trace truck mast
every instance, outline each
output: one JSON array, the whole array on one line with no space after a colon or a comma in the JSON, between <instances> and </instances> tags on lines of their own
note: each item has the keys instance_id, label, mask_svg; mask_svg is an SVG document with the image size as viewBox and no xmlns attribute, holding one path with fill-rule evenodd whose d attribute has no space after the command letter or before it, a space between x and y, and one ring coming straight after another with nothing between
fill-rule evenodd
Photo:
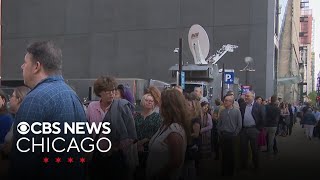
<instances>
[{"instance_id":1,"label":"truck mast","mask_svg":"<svg viewBox=\"0 0 320 180\"><path fill-rule=\"evenodd\" d=\"M209 101L213 98L221 98L220 94L222 87L222 73L219 73L219 69L217 63L227 52L234 52L234 49L238 48L238 46L229 44L224 45L214 54L210 56L206 59L209 53L209 49L210 45L207 33L200 25L196 24L190 28L188 36L189 47L193 56L194 60L194 64L189 64L187 63L182 65L182 70L184 74L184 81L181 85L184 90L184 92L189 93L193 91L195 87L202 87L203 97L208 97ZM179 70L178 65L174 65L169 68L169 71L171 71L171 77L177 82L172 82L171 85L173 86L178 84ZM175 48L174 52L179 51L179 48Z\"/></svg>"}]
</instances>

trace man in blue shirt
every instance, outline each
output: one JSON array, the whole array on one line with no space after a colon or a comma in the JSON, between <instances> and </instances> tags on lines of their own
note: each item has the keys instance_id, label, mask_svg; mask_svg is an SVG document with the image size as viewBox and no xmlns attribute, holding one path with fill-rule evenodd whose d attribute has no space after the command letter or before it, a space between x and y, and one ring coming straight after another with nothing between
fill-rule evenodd
<instances>
[{"instance_id":1,"label":"man in blue shirt","mask_svg":"<svg viewBox=\"0 0 320 180\"><path fill-rule=\"evenodd\" d=\"M24 84L32 89L25 98L20 107L16 115L15 123L13 129L14 133L12 152L12 165L10 170L11 179L78 179L76 180L85 179L85 164L79 162L80 158L84 159L84 153L80 146L83 139L88 136L87 131L80 135L68 133L64 133L64 123L70 124L77 122L86 122L86 116L81 102L76 94L65 82L61 74L62 66L62 54L60 49L56 47L50 42L36 42L28 46L24 61L21 67L23 71ZM56 134L52 133L44 133L43 122L51 124L55 122L60 123L61 132ZM36 131L43 130L38 134L34 134L31 130L26 134L21 133L21 131L26 132L26 126L23 128L17 126L22 122L27 122L30 126L35 122L39 122L43 126L35 126ZM74 147L76 143L79 148L73 148L69 149L70 141ZM57 137L65 139L64 141L60 139L54 142L54 148L52 141ZM27 138L29 141L25 139L21 140L21 138ZM65 151L57 152L63 150Z\"/></svg>"}]
</instances>

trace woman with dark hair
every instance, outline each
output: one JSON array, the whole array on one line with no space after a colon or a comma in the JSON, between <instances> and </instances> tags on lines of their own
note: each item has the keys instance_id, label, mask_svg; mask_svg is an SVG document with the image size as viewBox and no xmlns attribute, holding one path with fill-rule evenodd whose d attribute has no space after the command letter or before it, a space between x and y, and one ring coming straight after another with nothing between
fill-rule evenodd
<instances>
[{"instance_id":1,"label":"woman with dark hair","mask_svg":"<svg viewBox=\"0 0 320 180\"><path fill-rule=\"evenodd\" d=\"M168 179L172 180L176 180L180 179L182 167L184 163L185 155L187 144L187 138L190 137L190 122L191 122L188 108L187 103L183 95L178 90L174 89L169 89L162 92L161 97L161 103L160 110L163 121L161 126L154 136L151 139L149 143L149 155L147 161L146 175L148 180Z\"/></svg>"},{"instance_id":2,"label":"woman with dark hair","mask_svg":"<svg viewBox=\"0 0 320 180\"><path fill-rule=\"evenodd\" d=\"M280 105L280 111L281 109L279 124L280 130L279 134L282 136L287 136L288 134L288 126L286 122L288 122L288 121L290 114L289 112L287 103L281 102Z\"/></svg>"},{"instance_id":3,"label":"woman with dark hair","mask_svg":"<svg viewBox=\"0 0 320 180\"><path fill-rule=\"evenodd\" d=\"M215 154L215 160L219 160L220 153L219 140L219 135L217 127L218 123L219 111L219 109L222 103L220 99L218 98L216 99L215 100L215 107L213 111L212 118L212 124L213 124L211 132L211 149Z\"/></svg>"},{"instance_id":4,"label":"woman with dark hair","mask_svg":"<svg viewBox=\"0 0 320 180\"><path fill-rule=\"evenodd\" d=\"M1 146L4 142L6 134L8 133L12 125L13 121L13 120L12 116L8 113L7 106L7 100L6 95L0 88L0 144Z\"/></svg>"},{"instance_id":5,"label":"woman with dark hair","mask_svg":"<svg viewBox=\"0 0 320 180\"><path fill-rule=\"evenodd\" d=\"M202 102L201 103L202 110L201 117L201 130L200 128L201 140L200 153L202 158L206 158L210 156L211 154L211 130L213 126L212 119L212 118L209 112L209 102L205 101L204 101Z\"/></svg>"},{"instance_id":6,"label":"woman with dark hair","mask_svg":"<svg viewBox=\"0 0 320 180\"><path fill-rule=\"evenodd\" d=\"M289 118L287 122L286 121L288 128L288 132L289 136L291 136L294 122L293 118L294 120L294 113L292 109L292 105L290 104L288 104Z\"/></svg>"},{"instance_id":7,"label":"woman with dark hair","mask_svg":"<svg viewBox=\"0 0 320 180\"><path fill-rule=\"evenodd\" d=\"M116 91L115 98L118 98L125 99L131 103L131 107L130 108L132 112L134 112L135 106L135 100L133 94L131 92L129 87L127 86L122 85L124 84L119 84L117 87Z\"/></svg>"}]
</instances>

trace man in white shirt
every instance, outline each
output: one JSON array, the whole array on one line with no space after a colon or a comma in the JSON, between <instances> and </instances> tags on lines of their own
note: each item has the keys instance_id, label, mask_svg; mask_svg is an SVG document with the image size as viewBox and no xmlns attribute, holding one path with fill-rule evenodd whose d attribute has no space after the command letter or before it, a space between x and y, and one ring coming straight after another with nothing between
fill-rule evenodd
<instances>
[{"instance_id":1,"label":"man in white shirt","mask_svg":"<svg viewBox=\"0 0 320 180\"><path fill-rule=\"evenodd\" d=\"M246 103L241 104L240 109L242 116L242 129L240 133L241 156L242 166L243 169L246 169L248 164L248 143L250 143L252 155L252 159L254 166L256 170L259 168L259 150L257 142L258 136L258 135L264 126L265 122L265 108L261 105L255 102L254 101L254 93L252 92L248 92L245 96L245 101Z\"/></svg>"}]
</instances>

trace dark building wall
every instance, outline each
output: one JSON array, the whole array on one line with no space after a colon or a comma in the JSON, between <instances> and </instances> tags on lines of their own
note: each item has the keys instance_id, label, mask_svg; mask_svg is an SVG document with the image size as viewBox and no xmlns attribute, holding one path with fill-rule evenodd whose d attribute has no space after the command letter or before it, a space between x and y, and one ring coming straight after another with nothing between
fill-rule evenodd
<instances>
[{"instance_id":1,"label":"dark building wall","mask_svg":"<svg viewBox=\"0 0 320 180\"><path fill-rule=\"evenodd\" d=\"M170 75L168 71L169 67L178 63L178 55L173 53L173 49L178 46L178 40L181 35L183 39L183 58L184 62L194 63L187 40L189 28L194 24L200 24L207 31L211 46L209 55L213 54L224 44L232 44L240 46L232 53L228 53L218 62L220 68L223 62L226 68L235 70L236 75L243 84L245 80L245 74L238 71L245 66L244 57L251 56L255 61L254 66L257 71L250 74L249 82L254 85L257 94L266 95L266 75L271 74L265 64L273 59L272 54L267 53L268 47L274 50L274 46L267 43L270 33L267 29L274 28L268 21L268 9L273 8L267 0L160 0L141 0L137 1L119 0L11 0L2 2L3 14L3 52L2 75L3 79L22 79L20 67L23 61L26 45L35 40L53 40L63 49L63 73L66 78L95 78L101 74L106 74L121 77L151 78L168 81Z\"/></svg>"}]
</instances>

